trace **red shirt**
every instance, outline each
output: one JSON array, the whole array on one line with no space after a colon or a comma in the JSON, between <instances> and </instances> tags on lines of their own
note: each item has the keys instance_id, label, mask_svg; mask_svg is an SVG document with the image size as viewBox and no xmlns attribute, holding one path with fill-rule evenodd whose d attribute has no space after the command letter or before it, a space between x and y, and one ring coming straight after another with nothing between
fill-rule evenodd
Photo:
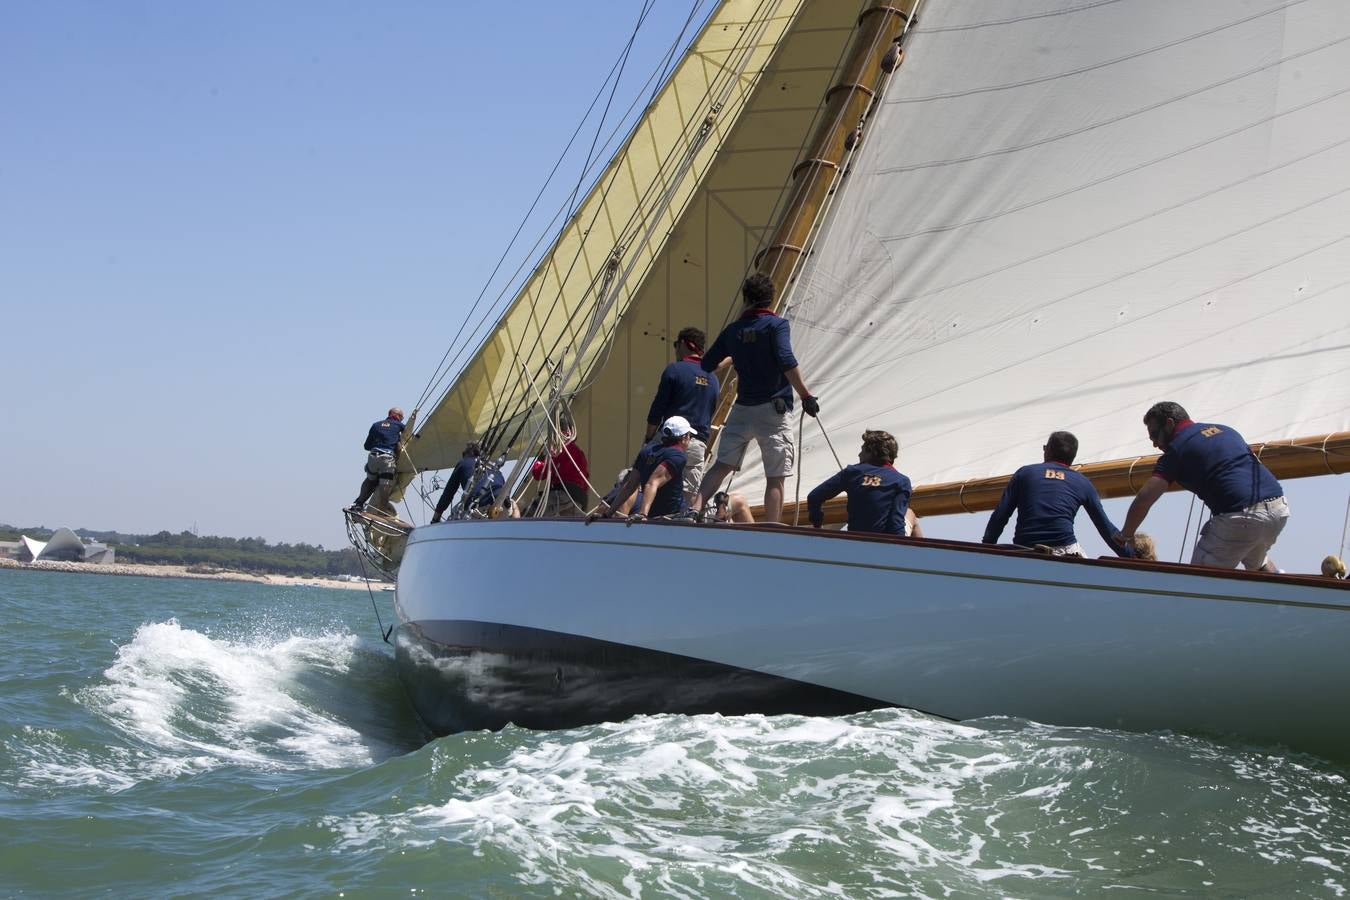
<instances>
[{"instance_id":1,"label":"red shirt","mask_svg":"<svg viewBox=\"0 0 1350 900\"><path fill-rule=\"evenodd\" d=\"M548 460L538 459L532 464L531 475L536 480L544 480L546 472L546 464L551 470L551 480L586 487L589 471L587 459L581 449L574 442L570 442Z\"/></svg>"}]
</instances>

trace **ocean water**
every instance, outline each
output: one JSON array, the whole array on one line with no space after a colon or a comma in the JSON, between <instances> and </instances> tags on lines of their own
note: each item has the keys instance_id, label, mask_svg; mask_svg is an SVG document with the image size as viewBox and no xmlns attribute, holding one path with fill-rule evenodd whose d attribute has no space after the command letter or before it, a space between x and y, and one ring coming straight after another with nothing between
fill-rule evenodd
<instances>
[{"instance_id":1,"label":"ocean water","mask_svg":"<svg viewBox=\"0 0 1350 900\"><path fill-rule=\"evenodd\" d=\"M1064 728L1005 718L957 724L898 709L838 718L659 716L562 732L503 731L433 739L423 731L403 696L366 592L0 570L0 896L397 896L1090 897L1137 892L1171 897L1343 897L1350 886L1350 767L1317 758L1176 735ZM391 594L375 595L388 622Z\"/></svg>"}]
</instances>

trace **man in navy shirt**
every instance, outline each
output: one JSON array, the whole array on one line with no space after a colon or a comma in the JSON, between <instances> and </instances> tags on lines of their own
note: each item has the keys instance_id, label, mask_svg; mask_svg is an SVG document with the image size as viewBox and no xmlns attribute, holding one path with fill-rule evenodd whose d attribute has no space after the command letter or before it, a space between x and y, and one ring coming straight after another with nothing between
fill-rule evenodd
<instances>
[{"instance_id":1,"label":"man in navy shirt","mask_svg":"<svg viewBox=\"0 0 1350 900\"><path fill-rule=\"evenodd\" d=\"M702 370L701 363L706 337L702 330L692 327L681 329L674 343L679 359L665 367L649 411L645 441L652 440L659 426L672 416L681 416L691 424L695 431L686 451L687 461L682 479L686 502L692 504L698 493L703 473L711 421L716 408L720 384L716 374Z\"/></svg>"},{"instance_id":2,"label":"man in navy shirt","mask_svg":"<svg viewBox=\"0 0 1350 900\"><path fill-rule=\"evenodd\" d=\"M480 517L490 515L498 496L505 487L505 477L494 466L479 473L466 490L464 505L464 512L467 517L477 513ZM508 515L514 516L514 508L508 504Z\"/></svg>"},{"instance_id":3,"label":"man in navy shirt","mask_svg":"<svg viewBox=\"0 0 1350 900\"><path fill-rule=\"evenodd\" d=\"M1142 420L1155 447L1163 451L1153 473L1132 502L1117 542L1131 542L1151 507L1174 482L1195 493L1212 512L1195 546L1191 564L1234 569L1240 561L1248 570L1278 571L1267 555L1288 520L1289 512L1281 485L1253 454L1242 436L1228 426L1193 422L1184 408L1173 402L1159 402L1149 409Z\"/></svg>"},{"instance_id":4,"label":"man in navy shirt","mask_svg":"<svg viewBox=\"0 0 1350 900\"><path fill-rule=\"evenodd\" d=\"M457 463L435 507L431 523L439 522L453 501L454 496L460 489L464 489L467 495L481 450L478 442L474 441L467 444L463 451L461 460Z\"/></svg>"},{"instance_id":5,"label":"man in navy shirt","mask_svg":"<svg viewBox=\"0 0 1350 900\"><path fill-rule=\"evenodd\" d=\"M394 509L389 502L396 470L396 455L404 427L402 410L396 407L390 409L386 418L371 424L363 448L369 453L365 467L365 477L358 495L348 512L363 513L366 503L374 496L373 511L390 516L394 515Z\"/></svg>"},{"instance_id":6,"label":"man in navy shirt","mask_svg":"<svg viewBox=\"0 0 1350 900\"><path fill-rule=\"evenodd\" d=\"M804 412L816 417L820 405L807 389L791 347L788 321L773 314L774 284L764 273L748 277L742 287L744 310L740 318L725 328L700 362L704 372L714 372L728 356L735 367L738 381L736 401L721 432L716 463L703 480L695 507L700 510L719 489L729 473L739 469L750 440L758 444L765 467L764 520L773 524L781 519L785 479L793 473L794 453L789 416L793 406L793 390L801 397Z\"/></svg>"},{"instance_id":7,"label":"man in navy shirt","mask_svg":"<svg viewBox=\"0 0 1350 900\"><path fill-rule=\"evenodd\" d=\"M858 464L848 466L813 489L808 496L808 512L811 525L821 529L823 522L823 504L843 492L847 492L848 530L852 533L877 533L902 535L906 534L906 515L912 490L910 480L892 467L898 453L898 441L886 431L868 430L863 433Z\"/></svg>"},{"instance_id":8,"label":"man in navy shirt","mask_svg":"<svg viewBox=\"0 0 1350 900\"><path fill-rule=\"evenodd\" d=\"M633 495L641 489L641 504L639 510L628 517L631 522L649 517L676 516L688 510L683 493L683 471L686 464L685 450L694 434L693 426L682 416L672 416L662 424L657 438L640 449L630 471L615 495L613 505L602 500L597 511L601 517L609 517L616 511L626 514L633 504Z\"/></svg>"},{"instance_id":9,"label":"man in navy shirt","mask_svg":"<svg viewBox=\"0 0 1350 900\"><path fill-rule=\"evenodd\" d=\"M997 543L1013 511L1019 514L1012 542L1024 547L1045 547L1055 556L1084 556L1074 531L1074 521L1079 509L1085 507L1100 535L1118 555L1129 556L1130 552L1118 546L1113 540L1116 530L1104 511L1098 493L1088 478L1071 468L1078 449L1078 441L1072 433L1057 430L1051 434L1043 448L1043 463L1020 467L1011 478L996 508L990 517L983 539L986 544Z\"/></svg>"}]
</instances>

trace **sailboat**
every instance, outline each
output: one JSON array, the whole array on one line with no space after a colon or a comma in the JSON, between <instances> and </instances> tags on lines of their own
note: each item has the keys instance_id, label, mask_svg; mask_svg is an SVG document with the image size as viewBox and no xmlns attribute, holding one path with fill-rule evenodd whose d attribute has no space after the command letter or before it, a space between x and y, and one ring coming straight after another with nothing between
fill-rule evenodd
<instances>
[{"instance_id":1,"label":"sailboat","mask_svg":"<svg viewBox=\"0 0 1350 900\"><path fill-rule=\"evenodd\" d=\"M415 424L400 461L401 485L454 464L466 441L482 441L485 464L503 466L512 498L538 491L523 470L570 419L605 487L639 448L648 404L675 333L687 324L715 333L735 309L741 279L755 269L774 278L803 368L836 435L880 427L898 435L921 517L992 509L1008 477L1053 429L1073 430L1083 446L1079 467L1106 497L1134 494L1153 470L1139 416L1153 401L1170 398L1261 441L1253 450L1281 480L1350 470L1350 8L1337 0L1029 0L1013 5L986 0L726 0L719 4L505 312ZM1059 724L1211 734L1346 757L1350 746L1350 638L1348 584L1314 575L1270 575L1111 559L1056 559L1007 547L756 526L499 516L404 528L359 517L348 523L358 545L397 576L395 645L400 674L421 717L437 732L500 727L561 728L658 712L837 714L898 705L957 720L1002 714ZM809 487L839 467L822 431L803 429L797 462ZM753 448L734 487L756 498L764 485ZM842 503L833 503L826 522L843 522Z\"/></svg>"}]
</instances>

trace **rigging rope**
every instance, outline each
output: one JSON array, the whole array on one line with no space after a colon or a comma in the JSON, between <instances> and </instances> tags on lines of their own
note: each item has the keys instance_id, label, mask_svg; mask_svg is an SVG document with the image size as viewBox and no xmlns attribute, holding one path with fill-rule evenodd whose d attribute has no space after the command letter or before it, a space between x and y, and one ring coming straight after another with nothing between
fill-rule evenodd
<instances>
[{"instance_id":1,"label":"rigging rope","mask_svg":"<svg viewBox=\"0 0 1350 900\"><path fill-rule=\"evenodd\" d=\"M370 581L365 566L364 555L358 552L357 556L362 569L362 573L372 604L377 620L377 624L384 642L389 643L389 637L394 627L392 624L387 630L383 625L381 616L370 585Z\"/></svg>"},{"instance_id":2,"label":"rigging rope","mask_svg":"<svg viewBox=\"0 0 1350 900\"><path fill-rule=\"evenodd\" d=\"M1196 499L1196 495L1192 494L1186 522L1183 528L1181 545L1178 556L1177 562L1181 563L1185 553L1185 549L1190 530L1190 526Z\"/></svg>"},{"instance_id":3,"label":"rigging rope","mask_svg":"<svg viewBox=\"0 0 1350 900\"><path fill-rule=\"evenodd\" d=\"M675 158L681 148L676 143L662 163L658 177L653 179L625 226L624 230L634 223L641 224L641 217L651 217L641 246L646 245L654 231L664 220L655 213L669 206L684 174L693 163L695 155L706 138L709 131L706 120L700 124L700 132L695 138L686 140L683 158L680 162L680 171L668 176L664 167ZM563 383L567 385L585 360L585 353L598 335L600 327L610 312L638 260L636 253L617 284L610 289L611 299L593 311L593 323L571 365L563 375ZM770 20L762 18L757 32L744 31L738 41L741 50L739 67L730 74L724 69L705 92L705 99L726 75L722 98L716 104L718 109L748 65L758 40ZM585 247L579 247L566 272L560 279L559 295L543 322L548 325L554 309L560 304L562 285L570 277L583 253ZM616 166L613 176L602 190L595 214L588 226L588 232L605 209L604 202L615 183L619 170ZM663 177L669 177L663 198L656 209L648 211L644 207L653 190L660 186ZM529 396L521 393L506 420L512 420L523 412ZM543 329L537 326L534 341L525 356L532 357L540 347L543 339ZM564 324L565 330L583 308L581 304L570 310ZM561 336L553 342L552 350L556 351L562 340ZM626 310L626 306L620 309L616 318L621 319ZM621 242L627 246L633 246L632 239ZM686 134L694 123L689 121L686 125ZM524 420L517 430L517 436L525 425ZM574 390L567 392L570 397L576 395ZM762 7L768 0L761 0ZM584 383L587 379L583 377L579 380ZM528 368L525 373L528 379Z\"/></svg>"},{"instance_id":4,"label":"rigging rope","mask_svg":"<svg viewBox=\"0 0 1350 900\"><path fill-rule=\"evenodd\" d=\"M567 203L569 210L568 219L576 213L575 201L584 183L585 174L595 158L596 145L611 107L635 40L643 22L654 4L654 0L646 0L640 14L637 22L621 54L619 68L597 126L583 166L582 173L578 178Z\"/></svg>"},{"instance_id":5,"label":"rigging rope","mask_svg":"<svg viewBox=\"0 0 1350 900\"><path fill-rule=\"evenodd\" d=\"M478 334L488 320L496 311L509 292L514 293L512 288L517 279L530 263L539 247L552 232L553 226L569 210L565 202L557 210L541 231L531 247L523 256L521 261L498 293L492 304L485 310L452 360L447 365L444 357L434 378L434 384L430 384L424 394L424 399L432 395L456 368L464 353L473 341L473 336ZM604 146L609 147L639 102L642 92L656 80L658 90L662 81L657 81L657 76L661 73L679 48L683 36L689 24L701 3L696 3L678 38L670 45L659 67L648 78L623 115L618 121L607 137ZM543 194L576 138L580 133L593 108L604 91L604 85L608 83L618 66L617 61L593 99L591 105L579 123L562 155L557 162L531 208L531 212L527 214L516 233L523 229L538 201ZM492 278L499 269L501 260L499 260L498 267L494 269L494 273L485 284L482 292L467 316L460 330L461 335L475 309L479 306L479 301L486 292L491 283ZM485 335L475 346L481 350L489 335ZM582 180L589 176L593 163L591 168L584 168L581 176ZM506 252L501 259L505 260ZM456 343L460 336L456 335ZM450 391L448 385L445 392ZM514 348L517 354L519 348ZM454 349L453 342L450 350ZM445 355L449 356L449 349ZM510 247L506 250L509 254Z\"/></svg>"},{"instance_id":6,"label":"rigging rope","mask_svg":"<svg viewBox=\"0 0 1350 900\"><path fill-rule=\"evenodd\" d=\"M590 116L604 91L604 86L613 78L617 88L616 70L620 70L621 63L626 61L629 50L640 26L650 7L644 12L619 59L615 61L605 79L595 94L566 144L520 222L511 239L502 253L475 300L469 311L465 316L458 331L435 369L431 378L422 393L417 405L421 406L427 401L448 372L457 362L464 348L446 365L451 355L478 307L524 229L562 164ZM520 272L519 267L508 282L508 286ZM674 51L675 44L667 53L667 60ZM481 319L479 325L475 326L471 334L476 333L481 324ZM584 166L581 178L585 177L586 168ZM549 233L550 227L545 227L544 234ZM500 293L492 306L502 297ZM550 224L558 218L556 213ZM542 237L533 245L537 247ZM565 203L559 211L567 207ZM465 344L466 348L470 341L466 340ZM685 34L682 29L681 37ZM687 30L688 21L685 26ZM611 91L611 100L613 95Z\"/></svg>"},{"instance_id":7,"label":"rigging rope","mask_svg":"<svg viewBox=\"0 0 1350 900\"><path fill-rule=\"evenodd\" d=\"M1347 529L1350 529L1350 497L1348 495L1345 519L1343 525L1342 537L1339 547L1339 556L1343 559L1345 558L1347 539Z\"/></svg>"},{"instance_id":8,"label":"rigging rope","mask_svg":"<svg viewBox=\"0 0 1350 900\"><path fill-rule=\"evenodd\" d=\"M598 306L593 310L592 323L578 348L575 338L571 333L571 326L576 317L577 310L573 310L564 323L564 330L553 343L552 348L555 352L564 339L571 338L568 342L573 351L581 350L576 354L576 358L568 369L564 382L570 381L570 377L577 373L578 368L584 363L584 351L589 349L595 339L600 336L600 332L604 332L605 357L609 356L607 351L612 350L612 339L627 310L627 304L620 308L617 316L613 319L611 324L606 325L606 321L613 309L613 305L625 285L621 282L618 286L602 285L601 293L606 292L604 288L609 288L613 293L608 303ZM666 168L673 160L675 147L672 151L672 154L663 160L658 172L658 176L649 186L646 193L631 217L625 229L634 224L644 213L653 217L652 225L648 229L649 235L651 230L655 225L656 212L661 208L668 207L673 199L673 186L665 192L666 194L657 210L647 211L642 208L652 192L659 185L662 175L666 175ZM521 360L522 356L529 358L538 350L544 338L544 330L549 324L554 312L559 304L555 302L545 315L542 324L538 320L536 313L538 305L538 298L537 293L531 295L527 298L530 304L529 311L535 327L536 334L527 352L522 354L519 344L512 348L517 360ZM490 436L492 444L492 451L496 450L503 434L506 424L517 419L524 410L522 401L526 400L528 391L521 391L517 396L518 398L509 414L503 415L504 409L500 402L495 405L499 412L493 423L490 424L485 436ZM725 66L719 76L732 72L735 73L726 78L726 90L730 90L737 81L752 56L752 52L758 40L758 35L752 34L753 29L746 29L742 36L748 40L738 41L741 46L735 49L740 50L740 66L734 69L729 65ZM686 169L693 163L693 155L700 147L713 120L711 116L702 123L702 132L692 140L688 141L689 145L686 149L684 159L679 166ZM582 377L578 386L567 392L567 396L575 396L576 392L582 389L592 380L591 376L595 371L595 364L599 358L591 361L591 365L585 367L585 373ZM534 390L533 380L529 376L528 366L522 361L524 380L529 390ZM613 185L613 178L610 183L606 185L600 196L601 208L596 210L598 216L602 210L604 201L607 197L608 192ZM775 205L781 209L783 204L789 200L793 191L783 191ZM628 268L623 274L625 283L640 260L635 258L630 261ZM846 44L841 50L840 56L835 67L836 77L846 55L848 49ZM719 86L716 78L705 93L705 98L715 93L715 88ZM762 34L768 23L767 17L759 17L759 27L758 31ZM799 159L809 139L811 132L807 131L798 153ZM516 431L516 437L522 431L530 417L520 418L520 424ZM686 22L685 30L699 8L697 3L691 9L689 18ZM569 277L581 254L580 249L577 254L567 272ZM793 274L795 275L797 266L801 264L801 259L794 261ZM616 81L610 97L611 102L618 85ZM491 385L495 395L497 386L495 379ZM885 38L879 33L876 40L880 41ZM830 443L828 434L824 434L828 445ZM819 232L819 225L811 230ZM648 260L647 269L652 265L651 260ZM472 317L472 310L464 325L467 325L467 320ZM644 8L644 16L650 7ZM480 305L476 300L474 309ZM765 239L761 237L761 247ZM461 355L465 347L460 347ZM548 365L549 361L545 360L544 366ZM514 446L514 438L509 444ZM904 27L908 30L908 21ZM796 188L801 191L801 184ZM510 391L515 394L518 389ZM798 481L800 488L800 474ZM462 335L464 326L461 326ZM664 62L661 69L665 68ZM593 141L592 148L596 145ZM609 107L607 103L606 113ZM439 385L439 379L435 382ZM430 389L426 394L430 395ZM752 21L756 18L751 16ZM831 444L830 449L834 452ZM838 462L837 453L835 456ZM446 351L448 356L450 351ZM507 405L511 405L509 400ZM553 425L550 420L549 425ZM688 139L687 129L686 138ZM561 286L559 291L561 295ZM816 121L819 117L819 112Z\"/></svg>"},{"instance_id":9,"label":"rigging rope","mask_svg":"<svg viewBox=\"0 0 1350 900\"><path fill-rule=\"evenodd\" d=\"M550 430L558 440L560 449L565 449L568 441L559 423L554 421L554 413L544 401L542 397L538 394L538 390L534 383L530 381L530 387L535 392L537 404L545 410L545 416L546 422ZM579 467L575 466L575 460L573 459L574 466L585 484L589 492L599 495L585 473L581 471ZM549 463L545 467L547 472L551 475L551 471L553 467L550 459ZM566 402L559 398L560 403ZM549 449L546 443L545 450ZM526 365L522 363L522 367ZM575 500L573 504L575 507Z\"/></svg>"},{"instance_id":10,"label":"rigging rope","mask_svg":"<svg viewBox=\"0 0 1350 900\"><path fill-rule=\"evenodd\" d=\"M641 218L651 215L648 236L662 221L655 213L663 206L668 206L673 193L678 187L681 173L669 174L665 168L679 156L680 142L672 142L672 147L659 166L657 175L651 180L620 233L621 238L632 225L641 225ZM721 86L721 95L714 105L720 108L748 65L760 37L769 24L768 17L760 17L757 31L744 30L732 50L740 50L739 66L734 70L724 67L708 86L698 108ZM560 276L558 294L544 321L545 327L549 324L554 310L560 305L563 287L570 278L584 252L584 243L575 252L565 273ZM592 230L602 213L606 212L605 202L617 181L620 168L615 167L611 177L603 187L594 214L586 228L586 234ZM684 158L679 166L686 171L702 142L688 137L688 132L696 124L692 121L685 123ZM666 199L657 209L649 212L644 208L652 194L662 183L666 184ZM543 330L537 326L534 341L525 355L532 358L543 343ZM615 300L637 261L636 256L612 292ZM520 413L528 397L522 393L514 405L510 418ZM569 312L564 324L565 330L584 307L580 304ZM566 384L582 357L581 353L563 380ZM553 356L562 340L561 336L552 343L549 356ZM620 244L633 247L633 241L620 239ZM595 317L599 322L608 314L607 310ZM587 347L594 336L593 330L586 342ZM769 0L760 0L761 9ZM702 131L703 123L697 123ZM619 313L620 319L626 308Z\"/></svg>"}]
</instances>

